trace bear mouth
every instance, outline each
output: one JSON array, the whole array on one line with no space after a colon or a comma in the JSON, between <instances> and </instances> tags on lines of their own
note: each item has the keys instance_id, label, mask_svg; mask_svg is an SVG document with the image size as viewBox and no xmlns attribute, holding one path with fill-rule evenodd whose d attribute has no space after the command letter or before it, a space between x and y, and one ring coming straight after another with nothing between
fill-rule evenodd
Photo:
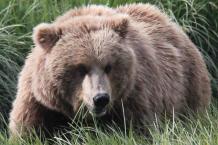
<instances>
[{"instance_id":1,"label":"bear mouth","mask_svg":"<svg viewBox=\"0 0 218 145\"><path fill-rule=\"evenodd\" d=\"M104 116L107 112L107 109L105 108L100 109L96 108L91 111L90 112L92 116L96 117L100 117Z\"/></svg>"}]
</instances>

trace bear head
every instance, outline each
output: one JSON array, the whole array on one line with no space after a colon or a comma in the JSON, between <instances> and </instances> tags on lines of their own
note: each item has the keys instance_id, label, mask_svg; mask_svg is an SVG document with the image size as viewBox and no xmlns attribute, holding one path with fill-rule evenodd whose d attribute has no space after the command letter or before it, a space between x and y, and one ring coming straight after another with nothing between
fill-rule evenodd
<instances>
[{"instance_id":1,"label":"bear head","mask_svg":"<svg viewBox=\"0 0 218 145\"><path fill-rule=\"evenodd\" d=\"M131 28L130 21L127 15L118 14L110 17L104 16L80 16L74 17L57 24L55 22L50 24L44 23L40 24L34 28L33 39L36 46L35 48L38 54L36 61L37 64L32 77L32 87L34 95L38 101L52 109L62 112L68 116L73 116L79 109L81 105L84 105L90 113L97 117L102 116L113 108L114 102L126 99L134 84L135 65L136 61L134 52L129 44L130 39L129 32Z\"/></svg>"}]
</instances>

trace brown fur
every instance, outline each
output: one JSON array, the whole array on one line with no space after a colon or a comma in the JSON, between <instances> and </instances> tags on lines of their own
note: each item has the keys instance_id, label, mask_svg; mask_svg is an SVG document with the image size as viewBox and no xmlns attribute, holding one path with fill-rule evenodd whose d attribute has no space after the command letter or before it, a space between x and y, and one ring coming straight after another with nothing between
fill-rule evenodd
<instances>
[{"instance_id":1,"label":"brown fur","mask_svg":"<svg viewBox=\"0 0 218 145\"><path fill-rule=\"evenodd\" d=\"M108 92L111 96L110 105L108 111L108 116L114 120L118 120L123 117L122 112L123 105L127 122L131 120L135 127L139 126L145 122L150 123L154 120L155 114L159 118L163 113L172 114L174 112L183 114L190 108L194 111L200 111L205 109L208 105L210 101L211 92L207 69L200 53L195 46L181 29L166 16L155 7L148 4L131 4L114 9L101 6L90 6L71 10L62 16L58 17L54 23L50 24L41 24L35 28L33 38L36 46L29 55L20 74L18 88L17 96L13 104L13 108L10 114L10 129L13 135L25 132L24 130L34 127L43 127L52 128L52 126L46 126L45 117L53 111L59 112L68 118L72 118L77 111L82 102L88 107L93 107L92 101L92 97L98 91L98 87L102 88ZM90 76L81 77L78 73L78 67L84 63L90 72ZM97 75L102 81L96 80L97 88L90 90L93 86L89 84L93 75ZM102 70L109 62L112 66L112 70L110 74L105 74ZM51 118L51 122L56 121Z\"/></svg>"}]
</instances>

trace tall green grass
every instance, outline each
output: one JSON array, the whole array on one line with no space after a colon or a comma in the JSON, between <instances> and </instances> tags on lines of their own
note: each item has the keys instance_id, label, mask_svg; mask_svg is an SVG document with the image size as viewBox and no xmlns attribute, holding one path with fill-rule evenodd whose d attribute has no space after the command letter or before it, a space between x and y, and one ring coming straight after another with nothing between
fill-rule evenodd
<instances>
[{"instance_id":1,"label":"tall green grass","mask_svg":"<svg viewBox=\"0 0 218 145\"><path fill-rule=\"evenodd\" d=\"M7 16L6 18L7 12L7 8L2 10L1 9L0 15L6 16L0 20L0 113L4 115L2 116L7 116L11 105L12 99L13 99L16 92L16 85L17 75L20 70L20 66L22 65L24 58L24 54L22 54L20 50L19 52L19 47L20 47L25 43L21 40L26 36L19 35L21 36L16 35L15 28L22 26L19 24L4 25L7 20ZM1 125L2 124L0 120L0 127Z\"/></svg>"},{"instance_id":2,"label":"tall green grass","mask_svg":"<svg viewBox=\"0 0 218 145\"><path fill-rule=\"evenodd\" d=\"M77 122L77 125L71 127L71 131L64 134L62 133L57 133L52 139L42 140L40 137L33 134L24 139L23 138L19 138L15 140L9 140L5 132L0 133L0 144L5 145L40 145L44 144L71 145L107 145L143 145L147 144L152 145L218 145L218 124L217 120L218 116L217 111L217 107L211 106L210 111L203 116L196 116L192 118L187 118L183 120L176 118L172 118L172 120L167 119L162 122L156 121L153 123L153 127L149 129L149 136L145 137L144 135L140 135L131 130L126 131L122 131L119 127L115 125L111 126L107 126L107 131L103 130L96 125L91 127L87 126L84 126Z\"/></svg>"},{"instance_id":3,"label":"tall green grass","mask_svg":"<svg viewBox=\"0 0 218 145\"><path fill-rule=\"evenodd\" d=\"M137 2L148 2L156 5L171 17L172 20L179 24L197 46L204 56L206 63L211 75L211 80L213 91L214 100L218 100L217 84L218 86L218 47L218 0L167 0L163 1L157 0L60 0L0 0L0 112L3 116L5 122L7 122L8 114L11 107L11 103L14 98L16 92L17 76L24 62L26 55L33 46L31 35L33 27L42 22L52 22L55 17L76 6L92 4L102 4L114 7L123 4ZM199 120L194 123L190 122L185 128L180 121L176 121L172 127L170 123L163 125L163 132L159 134L154 131L153 138L155 138L154 144L182 144L183 141L186 144L218 144L218 139L216 130L218 130L217 123L218 117L214 111L210 111L208 115L210 117L204 121ZM96 144L96 142L104 142L101 144L109 144L109 142L113 142L115 144L135 144L139 139L132 135L126 137L120 133L115 132L113 135L104 134L99 132L100 136L96 139L88 134L87 138L85 128L81 128L84 133L81 137L89 140L89 144ZM0 143L6 144L7 140L4 132L0 134ZM67 144L72 141L63 140L60 138L56 138L56 141ZM0 130L2 130L5 123L0 118ZM40 144L38 140L34 144ZM24 142L19 144L25 144Z\"/></svg>"}]
</instances>

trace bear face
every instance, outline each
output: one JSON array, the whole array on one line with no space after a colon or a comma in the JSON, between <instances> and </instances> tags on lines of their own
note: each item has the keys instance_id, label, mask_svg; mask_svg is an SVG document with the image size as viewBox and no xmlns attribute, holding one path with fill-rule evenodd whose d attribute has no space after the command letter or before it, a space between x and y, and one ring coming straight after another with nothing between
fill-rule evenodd
<instances>
[{"instance_id":1,"label":"bear face","mask_svg":"<svg viewBox=\"0 0 218 145\"><path fill-rule=\"evenodd\" d=\"M83 103L89 111L95 116L102 116L113 107L113 102L125 98L126 88L130 89L133 84L132 77L133 79L135 68L135 58L133 50L128 45L128 33L129 25L128 18L124 15L111 17L90 17L72 18L64 23L63 25L47 24L41 24L34 29L34 43L35 41L37 51L40 51L38 63L33 76L33 85L34 95L38 101L53 109L63 112L68 116L73 116L78 110Z\"/></svg>"}]
</instances>

